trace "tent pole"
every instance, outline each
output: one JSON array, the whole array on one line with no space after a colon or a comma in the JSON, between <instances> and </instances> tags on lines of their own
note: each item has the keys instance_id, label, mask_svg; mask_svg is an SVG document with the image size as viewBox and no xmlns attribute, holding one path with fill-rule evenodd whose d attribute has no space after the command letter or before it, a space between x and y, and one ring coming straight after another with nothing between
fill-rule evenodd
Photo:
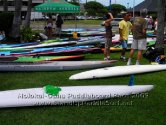
<instances>
[{"instance_id":1,"label":"tent pole","mask_svg":"<svg viewBox=\"0 0 166 125\"><path fill-rule=\"evenodd\" d=\"M39 30L39 17L38 19L38 32ZM38 18L39 16L39 11L38 13Z\"/></svg>"},{"instance_id":2,"label":"tent pole","mask_svg":"<svg viewBox=\"0 0 166 125\"><path fill-rule=\"evenodd\" d=\"M45 24L46 30L44 27L45 32L44 30L46 36L47 34L47 27L46 26L47 26L46 13L44 13L44 18Z\"/></svg>"},{"instance_id":3,"label":"tent pole","mask_svg":"<svg viewBox=\"0 0 166 125\"><path fill-rule=\"evenodd\" d=\"M75 32L77 28L77 22L76 13L74 14L75 16Z\"/></svg>"}]
</instances>

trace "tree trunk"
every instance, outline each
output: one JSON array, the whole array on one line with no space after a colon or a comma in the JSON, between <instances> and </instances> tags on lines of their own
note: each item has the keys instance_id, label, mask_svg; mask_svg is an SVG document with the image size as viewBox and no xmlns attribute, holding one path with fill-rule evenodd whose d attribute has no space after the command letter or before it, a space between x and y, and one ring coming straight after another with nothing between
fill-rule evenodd
<instances>
[{"instance_id":1,"label":"tree trunk","mask_svg":"<svg viewBox=\"0 0 166 125\"><path fill-rule=\"evenodd\" d=\"M158 18L157 16L158 23L157 36L157 40L155 48L163 47L164 45L164 34L165 20L165 2L166 4L165 0L158 0Z\"/></svg>"},{"instance_id":2,"label":"tree trunk","mask_svg":"<svg viewBox=\"0 0 166 125\"><path fill-rule=\"evenodd\" d=\"M24 22L23 27L30 27L30 23L31 15L32 4L32 0L29 0L28 3L28 5L26 17Z\"/></svg>"},{"instance_id":3,"label":"tree trunk","mask_svg":"<svg viewBox=\"0 0 166 125\"><path fill-rule=\"evenodd\" d=\"M15 6L14 17L13 22L11 35L13 38L17 38L20 37L20 32L21 18L21 12L22 4L22 0L15 0Z\"/></svg>"},{"instance_id":4,"label":"tree trunk","mask_svg":"<svg viewBox=\"0 0 166 125\"><path fill-rule=\"evenodd\" d=\"M4 12L7 12L8 10L8 1L7 0L3 0L3 6Z\"/></svg>"}]
</instances>

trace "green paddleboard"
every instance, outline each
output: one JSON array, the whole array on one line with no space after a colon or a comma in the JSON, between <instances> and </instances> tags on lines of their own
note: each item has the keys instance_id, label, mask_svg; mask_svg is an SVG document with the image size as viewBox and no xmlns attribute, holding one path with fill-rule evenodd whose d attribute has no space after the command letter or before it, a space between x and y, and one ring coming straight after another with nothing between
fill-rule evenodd
<instances>
[{"instance_id":1,"label":"green paddleboard","mask_svg":"<svg viewBox=\"0 0 166 125\"><path fill-rule=\"evenodd\" d=\"M75 56L34 56L36 57L32 56L24 56L16 57L18 58L13 61L16 62L33 62L48 61L55 61L70 60L77 60L78 59L79 60L85 57L82 55L77 55Z\"/></svg>"},{"instance_id":2,"label":"green paddleboard","mask_svg":"<svg viewBox=\"0 0 166 125\"><path fill-rule=\"evenodd\" d=\"M20 56L22 57L18 57L18 59L14 61L17 62L32 62L45 61L51 61L59 59L64 58L64 56L41 56L37 57L29 56Z\"/></svg>"},{"instance_id":3,"label":"green paddleboard","mask_svg":"<svg viewBox=\"0 0 166 125\"><path fill-rule=\"evenodd\" d=\"M25 48L0 48L0 51L21 51L25 50Z\"/></svg>"},{"instance_id":4,"label":"green paddleboard","mask_svg":"<svg viewBox=\"0 0 166 125\"><path fill-rule=\"evenodd\" d=\"M156 42L157 41L151 41L147 43L147 46L154 46Z\"/></svg>"},{"instance_id":5,"label":"green paddleboard","mask_svg":"<svg viewBox=\"0 0 166 125\"><path fill-rule=\"evenodd\" d=\"M47 44L57 42L62 42L62 40L58 39L54 39L56 40L51 40L43 41L42 44Z\"/></svg>"}]
</instances>

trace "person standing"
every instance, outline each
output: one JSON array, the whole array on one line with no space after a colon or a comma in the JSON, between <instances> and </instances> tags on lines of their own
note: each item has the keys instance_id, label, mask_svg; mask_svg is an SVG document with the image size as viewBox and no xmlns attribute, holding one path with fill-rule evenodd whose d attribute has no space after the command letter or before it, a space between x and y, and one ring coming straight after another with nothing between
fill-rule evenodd
<instances>
[{"instance_id":1,"label":"person standing","mask_svg":"<svg viewBox=\"0 0 166 125\"><path fill-rule=\"evenodd\" d=\"M63 22L63 20L61 16L61 15L58 14L56 20L56 35L60 37L61 33L62 26Z\"/></svg>"},{"instance_id":2,"label":"person standing","mask_svg":"<svg viewBox=\"0 0 166 125\"><path fill-rule=\"evenodd\" d=\"M49 15L49 20L48 18L46 30L47 30L47 35L49 39L52 37L52 33L53 23L52 17L53 16Z\"/></svg>"},{"instance_id":3,"label":"person standing","mask_svg":"<svg viewBox=\"0 0 166 125\"><path fill-rule=\"evenodd\" d=\"M148 22L148 29L151 30L152 30L153 26L153 21L154 23L152 16L150 16Z\"/></svg>"},{"instance_id":4,"label":"person standing","mask_svg":"<svg viewBox=\"0 0 166 125\"><path fill-rule=\"evenodd\" d=\"M106 39L105 43L104 56L104 60L110 60L110 49L112 42L112 28L111 23L113 19L113 17L112 13L107 13L106 16L106 20L104 22L105 29L106 31L106 36L105 34Z\"/></svg>"},{"instance_id":5,"label":"person standing","mask_svg":"<svg viewBox=\"0 0 166 125\"><path fill-rule=\"evenodd\" d=\"M122 50L120 59L124 61L126 61L125 53L127 48L128 40L129 30L131 30L132 26L131 21L130 23L131 15L130 13L124 13L123 16L123 20L119 22L119 30L120 38L119 39L121 43L123 49Z\"/></svg>"},{"instance_id":6,"label":"person standing","mask_svg":"<svg viewBox=\"0 0 166 125\"><path fill-rule=\"evenodd\" d=\"M157 34L158 22L157 17L156 20L154 24L154 34Z\"/></svg>"},{"instance_id":7,"label":"person standing","mask_svg":"<svg viewBox=\"0 0 166 125\"><path fill-rule=\"evenodd\" d=\"M137 50L138 50L137 57L136 65L140 65L140 63L142 56L142 51L145 50L146 50L146 43L147 45L146 36L147 22L145 18L147 14L147 9L142 9L140 12L140 17L137 17L134 19L132 31L133 31L133 41L131 47L130 55L128 60L127 65L131 65L133 56L134 55L134 51Z\"/></svg>"}]
</instances>

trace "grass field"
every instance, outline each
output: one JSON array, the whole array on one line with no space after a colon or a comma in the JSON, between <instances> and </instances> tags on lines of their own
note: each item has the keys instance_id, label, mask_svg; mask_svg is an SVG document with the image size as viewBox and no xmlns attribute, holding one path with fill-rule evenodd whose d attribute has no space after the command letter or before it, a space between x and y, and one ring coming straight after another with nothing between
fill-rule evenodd
<instances>
[{"instance_id":1,"label":"grass field","mask_svg":"<svg viewBox=\"0 0 166 125\"><path fill-rule=\"evenodd\" d=\"M0 123L6 125L54 125L117 125L164 125L165 123L166 109L165 111L166 99L165 97L166 93L166 87L165 80L166 76L165 71L161 71L163 72L158 72L145 74L135 75L135 84L143 85L148 84L152 84L156 86L151 92L136 96L131 96L124 98L118 98L105 100L98 102L90 102L83 105L78 106L50 106L34 107L16 108L0 109ZM73 81L67 80L72 74L78 73L85 70L77 70L75 71L53 72L16 72L12 72L0 73L0 90L8 90L15 89L37 87L41 87L50 84L57 86L88 85L124 85L128 84L129 76L110 78L91 80ZM103 60L103 54L97 54L93 55L88 53L86 56L86 60ZM114 59L119 59L120 53L112 53L111 56ZM116 65L126 65L126 62L119 61ZM141 64L148 64L148 60L143 59Z\"/></svg>"}]
</instances>

